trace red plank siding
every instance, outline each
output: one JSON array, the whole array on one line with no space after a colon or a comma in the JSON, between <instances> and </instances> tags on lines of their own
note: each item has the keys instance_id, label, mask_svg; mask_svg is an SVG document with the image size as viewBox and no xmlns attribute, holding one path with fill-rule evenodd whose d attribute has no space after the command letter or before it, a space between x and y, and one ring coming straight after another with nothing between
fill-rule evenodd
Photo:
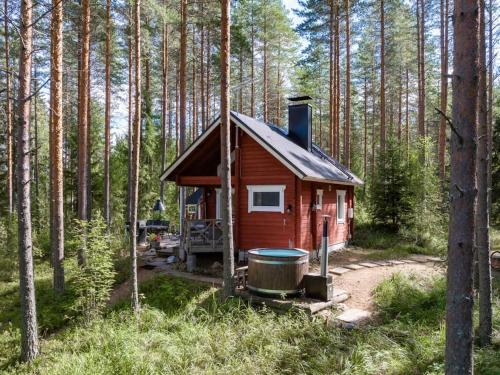
<instances>
[{"instance_id":1,"label":"red plank siding","mask_svg":"<svg viewBox=\"0 0 500 375\"><path fill-rule=\"evenodd\" d=\"M241 173L238 211L240 220L239 227L239 249L249 249L257 247L281 247L296 246L295 241L295 177L291 171L284 166L261 146L246 134L242 134L240 139L241 155ZM284 203L285 213L271 212L248 212L248 194L247 185L286 185ZM293 207L291 213L285 212L289 204Z\"/></svg>"}]
</instances>

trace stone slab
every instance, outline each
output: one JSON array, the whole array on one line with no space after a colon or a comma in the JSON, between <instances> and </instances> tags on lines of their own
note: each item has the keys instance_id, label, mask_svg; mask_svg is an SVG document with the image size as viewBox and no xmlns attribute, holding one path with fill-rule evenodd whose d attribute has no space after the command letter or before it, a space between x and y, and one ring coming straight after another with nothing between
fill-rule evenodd
<instances>
[{"instance_id":1,"label":"stone slab","mask_svg":"<svg viewBox=\"0 0 500 375\"><path fill-rule=\"evenodd\" d=\"M391 263L393 265L400 265L405 264L405 262L398 260L392 260L388 262Z\"/></svg>"},{"instance_id":2,"label":"stone slab","mask_svg":"<svg viewBox=\"0 0 500 375\"><path fill-rule=\"evenodd\" d=\"M365 268L365 267L362 266L357 264L350 264L346 265L343 265L344 268L347 268L353 270L357 270Z\"/></svg>"},{"instance_id":3,"label":"stone slab","mask_svg":"<svg viewBox=\"0 0 500 375\"><path fill-rule=\"evenodd\" d=\"M361 323L366 321L371 318L371 314L369 311L358 309L353 308L345 311L341 314L336 317L336 319L343 323L348 323L356 325L358 325Z\"/></svg>"},{"instance_id":4,"label":"stone slab","mask_svg":"<svg viewBox=\"0 0 500 375\"><path fill-rule=\"evenodd\" d=\"M419 263L426 263L428 261L426 256L422 255L413 255L409 258Z\"/></svg>"},{"instance_id":5,"label":"stone slab","mask_svg":"<svg viewBox=\"0 0 500 375\"><path fill-rule=\"evenodd\" d=\"M342 267L338 267L336 268L330 269L329 272L332 273L336 275L341 275L350 271L350 269Z\"/></svg>"},{"instance_id":6,"label":"stone slab","mask_svg":"<svg viewBox=\"0 0 500 375\"><path fill-rule=\"evenodd\" d=\"M372 263L376 264L380 266L390 266L391 264L389 262L385 261L373 261Z\"/></svg>"},{"instance_id":7,"label":"stone slab","mask_svg":"<svg viewBox=\"0 0 500 375\"><path fill-rule=\"evenodd\" d=\"M379 265L375 263L365 262L363 263L359 263L359 265L362 265L360 266L371 268L378 267Z\"/></svg>"},{"instance_id":8,"label":"stone slab","mask_svg":"<svg viewBox=\"0 0 500 375\"><path fill-rule=\"evenodd\" d=\"M444 260L438 257L436 257L428 256L427 259L428 261L435 262L444 262Z\"/></svg>"}]
</instances>

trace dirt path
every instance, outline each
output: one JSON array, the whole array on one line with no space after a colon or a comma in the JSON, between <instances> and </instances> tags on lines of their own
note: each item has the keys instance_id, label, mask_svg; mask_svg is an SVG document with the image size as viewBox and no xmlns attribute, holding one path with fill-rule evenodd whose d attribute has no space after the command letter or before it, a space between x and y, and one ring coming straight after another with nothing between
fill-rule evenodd
<instances>
[{"instance_id":1,"label":"dirt path","mask_svg":"<svg viewBox=\"0 0 500 375\"><path fill-rule=\"evenodd\" d=\"M114 288L111 293L110 298L108 302L108 307L113 305L120 300L130 296L130 279ZM139 284L152 278L158 273L153 270L150 270L142 268L143 267L138 267L138 282Z\"/></svg>"},{"instance_id":2,"label":"dirt path","mask_svg":"<svg viewBox=\"0 0 500 375\"><path fill-rule=\"evenodd\" d=\"M374 310L373 298L372 293L374 288L385 279L397 272L401 272L406 274L413 273L423 277L434 276L444 272L444 267L440 264L430 262L428 263L416 263L388 266L382 266L374 268L367 268L350 271L340 276L334 275L334 288L345 290L350 294L350 298L346 301L346 305L351 308L355 308L372 311Z\"/></svg>"}]
</instances>

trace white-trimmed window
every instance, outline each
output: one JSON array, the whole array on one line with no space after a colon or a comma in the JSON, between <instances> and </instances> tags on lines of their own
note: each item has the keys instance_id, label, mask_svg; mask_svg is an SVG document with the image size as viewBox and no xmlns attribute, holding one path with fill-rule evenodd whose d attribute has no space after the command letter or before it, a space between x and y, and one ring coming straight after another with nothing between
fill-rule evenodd
<instances>
[{"instance_id":1,"label":"white-trimmed window","mask_svg":"<svg viewBox=\"0 0 500 375\"><path fill-rule=\"evenodd\" d=\"M337 223L341 224L345 222L345 199L346 191L344 190L337 190Z\"/></svg>"},{"instance_id":2,"label":"white-trimmed window","mask_svg":"<svg viewBox=\"0 0 500 375\"><path fill-rule=\"evenodd\" d=\"M316 192L316 210L321 210L323 205L323 189L317 189Z\"/></svg>"},{"instance_id":3,"label":"white-trimmed window","mask_svg":"<svg viewBox=\"0 0 500 375\"><path fill-rule=\"evenodd\" d=\"M284 213L284 191L286 187L285 185L247 185L248 195L248 212L279 212Z\"/></svg>"},{"instance_id":4,"label":"white-trimmed window","mask_svg":"<svg viewBox=\"0 0 500 375\"><path fill-rule=\"evenodd\" d=\"M221 197L221 188L216 188L216 220L221 220L222 218L222 211L221 206L222 202ZM232 188L232 197L233 213L233 217L235 214L235 205L234 194L235 190L236 189Z\"/></svg>"}]
</instances>

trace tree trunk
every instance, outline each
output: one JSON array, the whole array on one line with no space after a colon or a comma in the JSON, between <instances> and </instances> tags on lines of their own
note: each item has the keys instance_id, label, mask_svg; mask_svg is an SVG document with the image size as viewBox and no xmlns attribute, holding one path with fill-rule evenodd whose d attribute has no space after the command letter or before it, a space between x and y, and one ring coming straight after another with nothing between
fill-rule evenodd
<instances>
[{"instance_id":1,"label":"tree trunk","mask_svg":"<svg viewBox=\"0 0 500 375\"><path fill-rule=\"evenodd\" d=\"M180 53L179 76L179 84L180 88L179 99L180 108L179 115L180 125L179 123L180 132L179 149L180 155L185 150L186 120L186 111L187 107L186 100L187 100L186 93L186 77L187 55L187 0L181 0L181 16L180 39Z\"/></svg>"},{"instance_id":2,"label":"tree trunk","mask_svg":"<svg viewBox=\"0 0 500 375\"><path fill-rule=\"evenodd\" d=\"M38 106L37 99L38 95L36 93L33 99L34 99L33 107L34 113L33 112L34 130L34 172L35 192L34 199L35 197L34 209L35 215L37 219L35 222L35 226L38 220L40 212L39 211L39 204L40 198L39 191L39 135L38 112L37 108ZM36 64L33 69L34 71L34 86L33 88L35 93L38 92L38 78Z\"/></svg>"},{"instance_id":3,"label":"tree trunk","mask_svg":"<svg viewBox=\"0 0 500 375\"><path fill-rule=\"evenodd\" d=\"M385 123L386 112L385 105L386 105L385 100L385 27L384 4L384 0L380 0L380 26L381 30L380 39L381 44L380 49L381 68L380 87L380 149L382 154L384 153L385 149L386 134Z\"/></svg>"},{"instance_id":4,"label":"tree trunk","mask_svg":"<svg viewBox=\"0 0 500 375\"><path fill-rule=\"evenodd\" d=\"M137 228L137 217L139 181L140 142L141 136L141 80L141 29L140 20L141 22L140 9L141 5L140 0L135 0L134 11L134 20L135 64L135 109L133 129L132 173L131 180L131 188L132 192L131 209L130 236L131 283L131 301L133 310L138 313L139 307L137 268L137 254L136 250L137 240L136 232Z\"/></svg>"},{"instance_id":5,"label":"tree trunk","mask_svg":"<svg viewBox=\"0 0 500 375\"><path fill-rule=\"evenodd\" d=\"M403 86L402 88L403 82L402 72L400 68L399 80L398 101L398 129L397 133L398 139L398 143L401 144L402 132L402 104Z\"/></svg>"},{"instance_id":6,"label":"tree trunk","mask_svg":"<svg viewBox=\"0 0 500 375\"><path fill-rule=\"evenodd\" d=\"M253 0L252 0L251 5L252 9L251 10L251 84L250 107L250 117L255 117L255 56L254 52L255 46L255 34L254 11L254 4Z\"/></svg>"},{"instance_id":7,"label":"tree trunk","mask_svg":"<svg viewBox=\"0 0 500 375\"><path fill-rule=\"evenodd\" d=\"M243 53L242 48L240 48L239 55L239 104L238 109L239 113L243 113L243 63Z\"/></svg>"},{"instance_id":8,"label":"tree trunk","mask_svg":"<svg viewBox=\"0 0 500 375\"><path fill-rule=\"evenodd\" d=\"M335 151L335 158L340 159L340 94L341 90L340 77L340 18L339 11L340 13L340 7L339 0L335 0L335 92Z\"/></svg>"},{"instance_id":9,"label":"tree trunk","mask_svg":"<svg viewBox=\"0 0 500 375\"><path fill-rule=\"evenodd\" d=\"M9 29L9 15L8 6L9 0L4 0L4 34L5 42L4 46L5 52L6 74L6 85L5 89L6 93L6 148L7 170L7 206L9 215L14 212L13 195L13 133L12 122L11 77L13 70L11 69L10 60Z\"/></svg>"},{"instance_id":10,"label":"tree trunk","mask_svg":"<svg viewBox=\"0 0 500 375\"><path fill-rule=\"evenodd\" d=\"M111 100L111 73L110 69L111 61L110 38L111 30L111 0L106 0L106 29L105 52L105 132L104 168L104 218L108 227L110 226L110 171L109 167L110 161L110 118L111 114L110 112L111 108L110 104Z\"/></svg>"},{"instance_id":11,"label":"tree trunk","mask_svg":"<svg viewBox=\"0 0 500 375\"><path fill-rule=\"evenodd\" d=\"M20 286L19 290L21 313L21 358L24 362L33 360L38 355L38 340L33 262L32 250L31 202L30 189L31 185L30 162L30 104L31 82L32 46L32 13L33 5L31 0L21 0L21 18L19 33L21 41L20 46L18 99L18 118L16 146L17 157L16 166L18 224L19 258L19 270Z\"/></svg>"},{"instance_id":12,"label":"tree trunk","mask_svg":"<svg viewBox=\"0 0 500 375\"><path fill-rule=\"evenodd\" d=\"M205 123L207 128L210 124L211 110L210 98L211 99L210 95L211 73L211 52L212 48L210 34L210 29L208 29L207 32L207 71L206 94L206 114L207 118Z\"/></svg>"},{"instance_id":13,"label":"tree trunk","mask_svg":"<svg viewBox=\"0 0 500 375\"><path fill-rule=\"evenodd\" d=\"M230 0L222 0L221 3L221 106L221 123L220 127L221 135L221 199L224 206L222 213L224 280L224 294L226 298L233 295L234 291L233 281L234 275L234 248L233 237L231 183L230 138Z\"/></svg>"},{"instance_id":14,"label":"tree trunk","mask_svg":"<svg viewBox=\"0 0 500 375\"><path fill-rule=\"evenodd\" d=\"M426 134L425 127L425 34L425 22L424 15L425 17L424 6L425 8L424 0L417 0L417 31L418 35L417 40L418 57L417 55L418 71L418 91L419 95L418 100L418 135L423 138Z\"/></svg>"},{"instance_id":15,"label":"tree trunk","mask_svg":"<svg viewBox=\"0 0 500 375\"><path fill-rule=\"evenodd\" d=\"M367 84L367 78L365 75L364 80L364 154L363 163L364 179L367 179L367 103L368 99Z\"/></svg>"},{"instance_id":16,"label":"tree trunk","mask_svg":"<svg viewBox=\"0 0 500 375\"><path fill-rule=\"evenodd\" d=\"M264 22L264 29L263 52L263 119L266 124L268 121L268 58L267 53L268 55L267 24L267 20L265 17Z\"/></svg>"},{"instance_id":17,"label":"tree trunk","mask_svg":"<svg viewBox=\"0 0 500 375\"><path fill-rule=\"evenodd\" d=\"M198 125L197 106L196 73L196 59L193 58L192 63L192 121L193 125L192 130L192 143L196 140L198 133ZM194 58L196 51L195 49L196 45L196 41L195 37L196 35L194 26L192 32L192 54Z\"/></svg>"},{"instance_id":18,"label":"tree trunk","mask_svg":"<svg viewBox=\"0 0 500 375\"><path fill-rule=\"evenodd\" d=\"M405 123L406 139L407 157L409 157L409 148L410 136L409 109L409 71L407 67L406 69L406 78L405 82L406 86L405 91Z\"/></svg>"},{"instance_id":19,"label":"tree trunk","mask_svg":"<svg viewBox=\"0 0 500 375\"><path fill-rule=\"evenodd\" d=\"M206 122L206 106L205 83L205 56L204 58L205 50L205 27L202 23L201 32L200 58L200 87L201 109L201 114L202 130L205 130L207 125ZM202 15L204 11L204 6L202 1L201 6Z\"/></svg>"},{"instance_id":20,"label":"tree trunk","mask_svg":"<svg viewBox=\"0 0 500 375\"><path fill-rule=\"evenodd\" d=\"M350 75L350 29L349 18L350 9L349 0L345 0L345 23L346 31L345 29L346 37L346 63L345 104L345 124L344 129L345 133L344 156L344 160L346 168L350 168L350 164L351 158L350 154L351 144L350 134L351 122L351 98Z\"/></svg>"},{"instance_id":21,"label":"tree trunk","mask_svg":"<svg viewBox=\"0 0 500 375\"><path fill-rule=\"evenodd\" d=\"M476 180L477 104L479 65L479 41L478 37L479 15L479 0L455 1L454 14L454 51L453 62L454 66L452 122L457 133L452 132L450 143L451 155L450 198L450 212L448 250L447 297L446 316L446 341L445 366L447 374L472 374L473 360L472 352L473 342L473 285L472 278L473 272L474 226L476 195Z\"/></svg>"},{"instance_id":22,"label":"tree trunk","mask_svg":"<svg viewBox=\"0 0 500 375\"><path fill-rule=\"evenodd\" d=\"M492 292L491 275L490 254L489 217L488 197L490 193L488 187L488 160L490 156L488 153L489 134L488 130L487 101L487 70L486 57L485 24L485 0L480 0L481 11L480 14L480 44L479 49L480 61L479 88L478 98L479 102L478 112L478 138L477 171L477 187L478 193L476 219L476 234L478 262L479 294L479 337L481 346L485 346L491 344L492 328Z\"/></svg>"},{"instance_id":23,"label":"tree trunk","mask_svg":"<svg viewBox=\"0 0 500 375\"><path fill-rule=\"evenodd\" d=\"M335 76L336 78L335 69L335 61L334 54L335 56L334 37L334 17L335 13L334 6L334 0L330 0L329 3L330 7L329 16L329 135L330 153L332 157L336 157L335 121L335 100L336 102L335 93ZM320 129L320 135L321 133L321 127ZM321 140L321 134L320 137Z\"/></svg>"},{"instance_id":24,"label":"tree trunk","mask_svg":"<svg viewBox=\"0 0 500 375\"><path fill-rule=\"evenodd\" d=\"M88 106L89 102L88 100L89 56L90 34L90 0L82 0L82 37L81 41L82 45L81 50L81 70L79 76L79 113L78 136L78 219L85 221L89 218L87 216L88 202L88 191L87 187L88 179ZM79 265L85 264L85 244L78 250L78 261Z\"/></svg>"},{"instance_id":25,"label":"tree trunk","mask_svg":"<svg viewBox=\"0 0 500 375\"><path fill-rule=\"evenodd\" d=\"M162 128L161 135L162 135L161 158L161 168L162 172L164 171L166 166L167 130L167 104L169 99L168 96L168 66L169 62L168 57L168 47L169 43L168 36L168 25L164 23L163 28L163 43L162 66ZM162 203L164 200L164 182L162 179L160 182L160 199ZM203 66L203 62L201 65Z\"/></svg>"},{"instance_id":26,"label":"tree trunk","mask_svg":"<svg viewBox=\"0 0 500 375\"><path fill-rule=\"evenodd\" d=\"M132 140L133 136L133 88L133 65L132 56L133 52L132 37L132 31L133 25L131 0L130 0L128 6L128 28L129 26L128 35L128 177L127 192L128 196L127 203L127 221L131 221L131 209L130 204L132 199L131 192L132 158L132 154L133 144Z\"/></svg>"},{"instance_id":27,"label":"tree trunk","mask_svg":"<svg viewBox=\"0 0 500 375\"><path fill-rule=\"evenodd\" d=\"M63 111L62 99L63 53L63 5L61 1L57 0L52 0L51 39L51 120L50 142L51 146L51 166L52 170L50 188L53 215L51 224L53 224L51 241L52 253L53 275L53 284L54 290L58 293L63 293L65 279L64 272L64 209L63 205L64 201L63 178L63 125L62 121Z\"/></svg>"},{"instance_id":28,"label":"tree trunk","mask_svg":"<svg viewBox=\"0 0 500 375\"><path fill-rule=\"evenodd\" d=\"M488 29L488 39L489 37L488 46L488 109L487 113L488 119L487 118L488 126L488 155L491 155L488 159L488 188L490 192L488 196L488 211L491 212L491 202L492 196L491 192L492 186L492 161L491 154L492 156L493 136L493 95L494 79L493 75L494 69L494 48L493 35L494 29L493 25L494 21L493 16L493 2L490 0L488 10L489 16Z\"/></svg>"},{"instance_id":29,"label":"tree trunk","mask_svg":"<svg viewBox=\"0 0 500 375\"><path fill-rule=\"evenodd\" d=\"M441 65L440 92L440 108L442 113L447 113L448 69L448 0L440 0L440 29ZM444 183L446 174L445 160L446 148L446 120L444 116L441 116L439 130L439 142L438 146L439 172L441 182Z\"/></svg>"}]
</instances>

